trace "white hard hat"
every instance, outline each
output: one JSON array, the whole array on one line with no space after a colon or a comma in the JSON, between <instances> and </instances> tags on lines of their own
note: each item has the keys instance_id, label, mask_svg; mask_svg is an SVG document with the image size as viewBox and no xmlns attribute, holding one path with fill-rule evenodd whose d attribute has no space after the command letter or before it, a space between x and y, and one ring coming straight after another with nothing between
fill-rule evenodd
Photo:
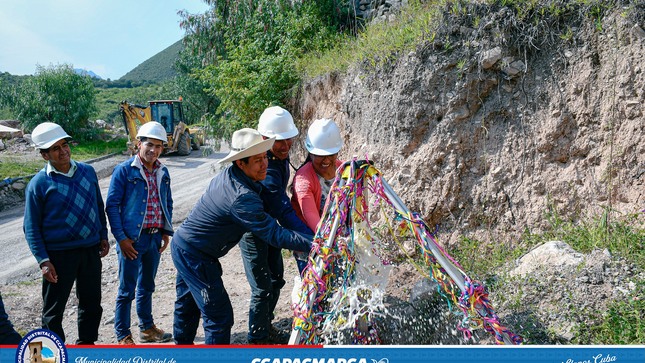
<instances>
[{"instance_id":1,"label":"white hard hat","mask_svg":"<svg viewBox=\"0 0 645 363\"><path fill-rule=\"evenodd\" d=\"M71 138L63 129L62 127L57 124L50 122L44 122L35 127L31 135L35 148L41 150L48 149L59 140L67 138Z\"/></svg>"},{"instance_id":2,"label":"white hard hat","mask_svg":"<svg viewBox=\"0 0 645 363\"><path fill-rule=\"evenodd\" d=\"M308 130L305 145L306 149L312 154L322 156L330 155L338 153L343 144L339 128L332 119L318 119L311 124Z\"/></svg>"},{"instance_id":3,"label":"white hard hat","mask_svg":"<svg viewBox=\"0 0 645 363\"><path fill-rule=\"evenodd\" d=\"M167 144L167 134L165 128L159 123L155 121L151 121L142 125L139 129L137 134L137 138L143 137L156 139L161 141Z\"/></svg>"},{"instance_id":4,"label":"white hard hat","mask_svg":"<svg viewBox=\"0 0 645 363\"><path fill-rule=\"evenodd\" d=\"M262 135L256 130L249 128L244 128L234 132L232 136L231 146L231 150L227 156L219 161L219 163L229 162L256 155L267 151L272 148L276 138L263 139Z\"/></svg>"},{"instance_id":5,"label":"white hard hat","mask_svg":"<svg viewBox=\"0 0 645 363\"><path fill-rule=\"evenodd\" d=\"M278 140L283 140L295 137L299 133L294 123L292 115L286 110L278 106L273 106L265 109L259 119L258 130L262 136L269 137L274 137Z\"/></svg>"}]
</instances>

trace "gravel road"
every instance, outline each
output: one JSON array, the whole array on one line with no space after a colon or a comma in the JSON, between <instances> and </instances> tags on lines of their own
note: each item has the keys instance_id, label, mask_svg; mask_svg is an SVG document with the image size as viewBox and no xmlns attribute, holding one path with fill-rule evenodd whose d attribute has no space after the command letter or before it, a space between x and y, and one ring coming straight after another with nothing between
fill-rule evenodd
<instances>
[{"instance_id":1,"label":"gravel road","mask_svg":"<svg viewBox=\"0 0 645 363\"><path fill-rule=\"evenodd\" d=\"M0 241L0 263L3 267L0 273L0 291L11 320L18 331L24 333L40 327L40 316L42 307L40 274L35 260L29 250L22 231L24 205L0 213L0 228L3 232ZM187 157L176 156L162 157L161 161L169 167L174 204L173 221L175 228L184 220L212 178L220 169L217 160L223 157L224 153L205 155L200 151L194 151ZM243 269L239 248L234 248L221 261L224 268L224 282L234 307L235 321L232 333L232 344L245 344L248 321L248 307L250 291ZM156 325L167 331L172 331L172 319L175 295L174 284L176 274L168 249L162 256L157 277L157 286L153 299L153 313ZM103 260L103 289L102 306L104 310L99 333L99 344L112 344L116 342L113 329L114 301L118 287L117 262L114 237L110 234L111 251ZM294 259L286 257L285 262L285 278L287 282L276 310L275 324L286 329L290 328L291 312L289 305L290 295L296 270ZM126 156L116 156L93 163L99 177L104 200L109 186L111 171L115 165L124 160ZM67 343L73 343L77 336L76 322L77 318L76 307L77 301L73 293L68 302L64 324ZM132 311L132 331L136 342L139 335L134 305ZM196 343L203 342L203 332L200 326Z\"/></svg>"}]
</instances>

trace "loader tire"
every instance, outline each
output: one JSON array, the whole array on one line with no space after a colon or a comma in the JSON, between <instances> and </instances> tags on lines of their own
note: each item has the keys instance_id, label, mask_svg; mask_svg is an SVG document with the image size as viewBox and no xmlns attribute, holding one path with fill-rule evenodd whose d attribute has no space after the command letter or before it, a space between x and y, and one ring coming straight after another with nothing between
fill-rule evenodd
<instances>
[{"instance_id":1,"label":"loader tire","mask_svg":"<svg viewBox=\"0 0 645 363\"><path fill-rule=\"evenodd\" d=\"M190 155L191 151L190 138L188 131L186 131L181 135L180 136L178 142L177 151L178 155L183 156L185 156Z\"/></svg>"},{"instance_id":2,"label":"loader tire","mask_svg":"<svg viewBox=\"0 0 645 363\"><path fill-rule=\"evenodd\" d=\"M197 138L195 138L191 140L191 144L192 150L199 150L200 148L200 144Z\"/></svg>"}]
</instances>

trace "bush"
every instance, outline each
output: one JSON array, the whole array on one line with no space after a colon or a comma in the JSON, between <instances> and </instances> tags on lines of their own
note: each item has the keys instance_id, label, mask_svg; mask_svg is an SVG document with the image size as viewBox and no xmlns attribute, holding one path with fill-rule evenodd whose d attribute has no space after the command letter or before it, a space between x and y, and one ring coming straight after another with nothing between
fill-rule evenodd
<instances>
[{"instance_id":1,"label":"bush","mask_svg":"<svg viewBox=\"0 0 645 363\"><path fill-rule=\"evenodd\" d=\"M84 139L86 135L78 132L89 127L89 117L96 112L95 96L96 92L92 81L90 77L76 74L71 65L58 65L45 68L39 66L34 77L29 77L18 87L9 104L14 112L21 121L26 132L30 132L39 124L43 122L53 122L58 124L75 138Z\"/></svg>"}]
</instances>

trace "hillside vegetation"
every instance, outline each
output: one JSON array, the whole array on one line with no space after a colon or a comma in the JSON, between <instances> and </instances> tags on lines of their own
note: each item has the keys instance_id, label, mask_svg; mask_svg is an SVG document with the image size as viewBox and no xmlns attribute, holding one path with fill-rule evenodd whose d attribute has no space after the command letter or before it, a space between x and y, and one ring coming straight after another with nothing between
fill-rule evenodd
<instances>
[{"instance_id":1,"label":"hillside vegetation","mask_svg":"<svg viewBox=\"0 0 645 363\"><path fill-rule=\"evenodd\" d=\"M645 341L644 302L645 272L643 194L645 159L645 53L645 4L635 1L412 1L393 21L370 24L357 38L348 38L334 48L297 62L305 77L291 106L303 132L314 119L331 117L341 126L345 144L338 157L346 160L354 155L371 159L411 210L419 212L425 221L436 228L437 238L471 275L486 283L503 322L530 344L641 344ZM544 243L557 249L552 255L570 258L566 264L550 259ZM527 254L531 273L517 271ZM400 281L416 281L414 275L402 275ZM300 159L307 155L300 145Z\"/></svg>"},{"instance_id":2,"label":"hillside vegetation","mask_svg":"<svg viewBox=\"0 0 645 363\"><path fill-rule=\"evenodd\" d=\"M175 64L183 47L182 41L180 40L143 62L120 78L119 81L130 81L134 84L139 84L162 83L166 81L171 80L178 75Z\"/></svg>"},{"instance_id":3,"label":"hillside vegetation","mask_svg":"<svg viewBox=\"0 0 645 363\"><path fill-rule=\"evenodd\" d=\"M175 99L186 94L177 86L182 83L176 79L178 73L175 69L175 65L179 58L179 53L183 47L180 40L136 67L118 80L91 79L94 86L95 101L96 109L92 111L87 120L103 120L112 125L122 125L122 120L119 110L119 103L123 101L145 105L149 100L160 99ZM19 99L16 93L24 82L29 82L35 76L15 76L5 72L0 74L0 119L18 119L20 113L15 101ZM198 122L204 112L193 106L188 109L189 119ZM188 104L192 104L192 100L186 100ZM48 72L54 70L42 68Z\"/></svg>"}]
</instances>

